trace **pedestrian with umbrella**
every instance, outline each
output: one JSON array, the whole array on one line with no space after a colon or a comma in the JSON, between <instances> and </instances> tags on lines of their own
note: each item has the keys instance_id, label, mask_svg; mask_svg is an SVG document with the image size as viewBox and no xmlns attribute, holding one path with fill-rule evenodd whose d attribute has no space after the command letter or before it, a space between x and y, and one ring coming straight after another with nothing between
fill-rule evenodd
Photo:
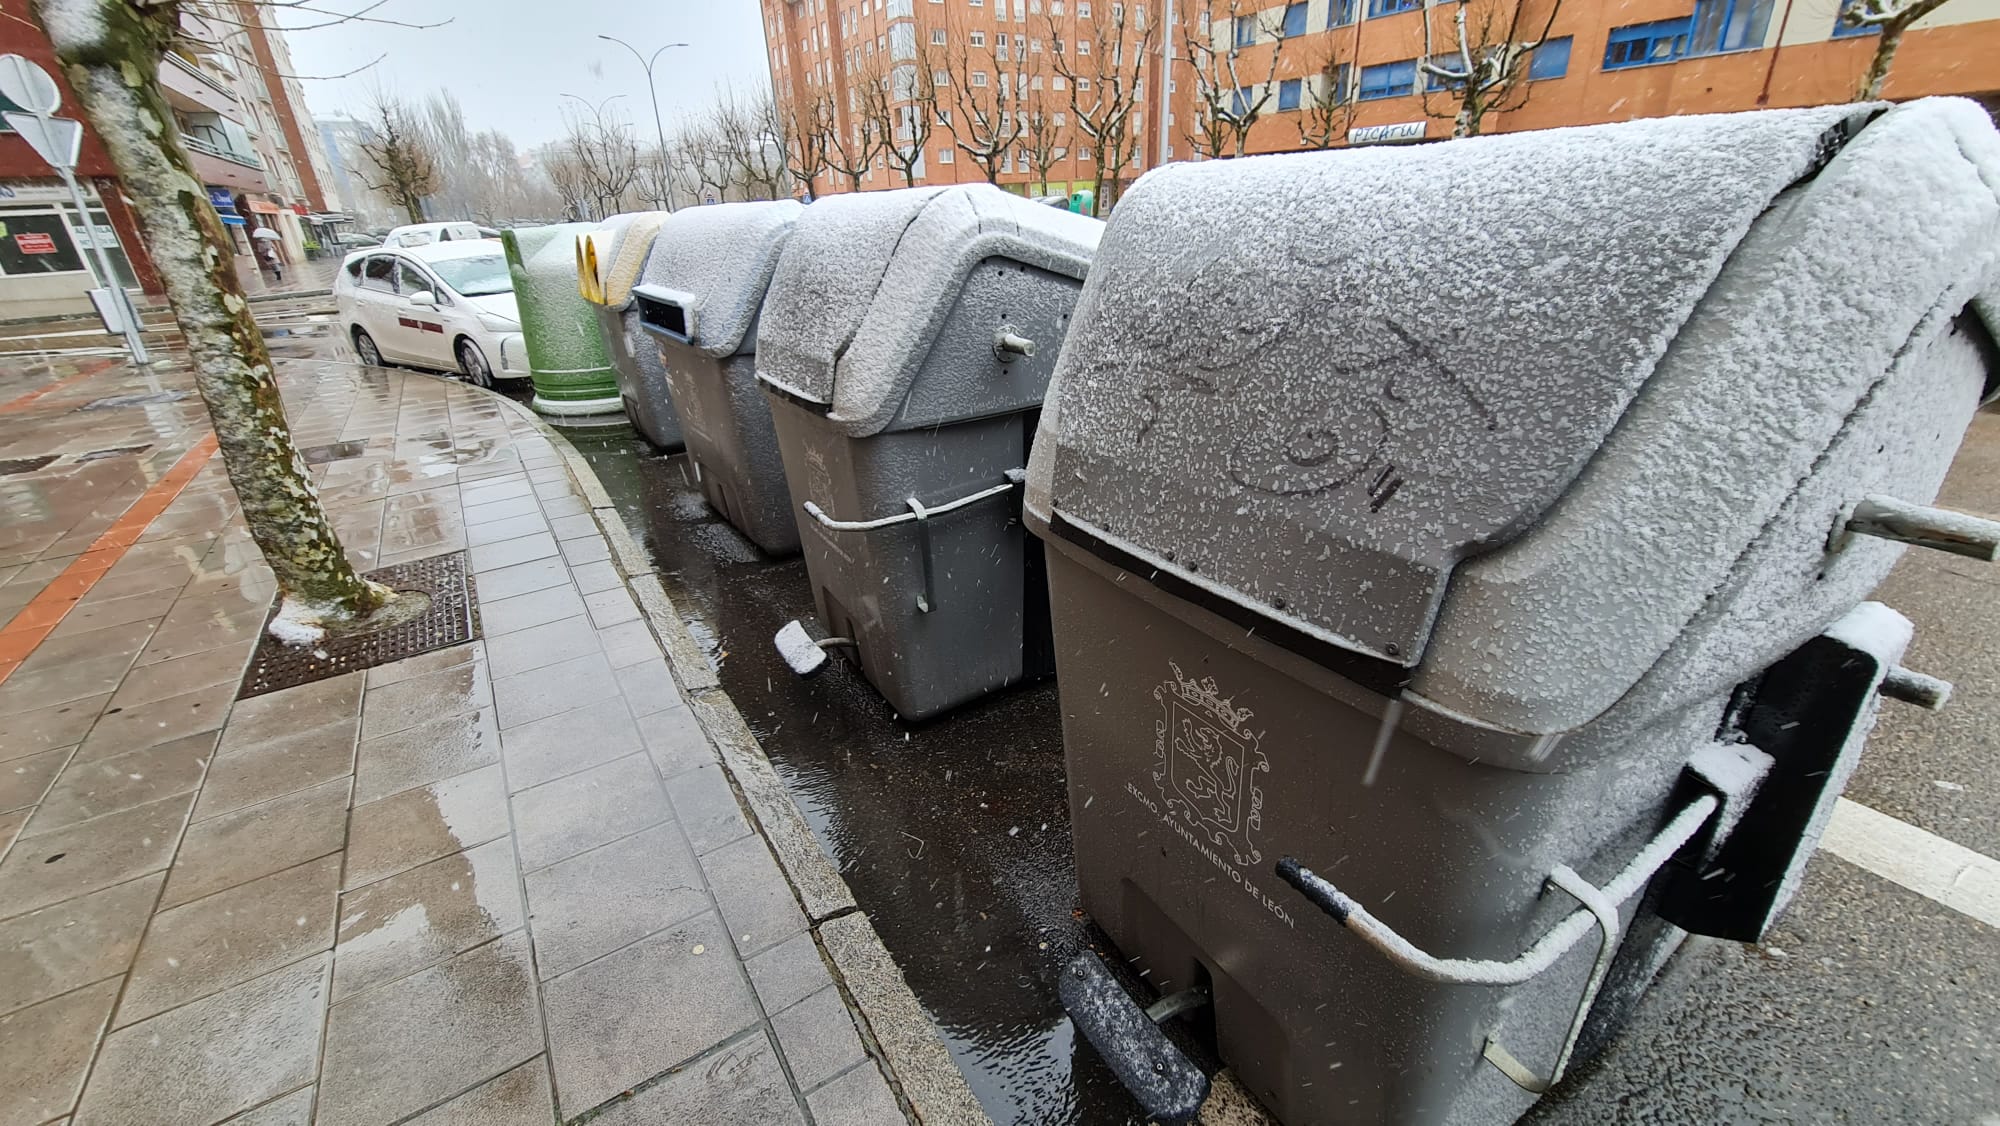
<instances>
[{"instance_id":1,"label":"pedestrian with umbrella","mask_svg":"<svg viewBox=\"0 0 2000 1126\"><path fill-rule=\"evenodd\" d=\"M265 226L258 226L251 234L260 268L272 281L282 283L284 279L283 272L283 263L278 247L281 236L274 230Z\"/></svg>"}]
</instances>

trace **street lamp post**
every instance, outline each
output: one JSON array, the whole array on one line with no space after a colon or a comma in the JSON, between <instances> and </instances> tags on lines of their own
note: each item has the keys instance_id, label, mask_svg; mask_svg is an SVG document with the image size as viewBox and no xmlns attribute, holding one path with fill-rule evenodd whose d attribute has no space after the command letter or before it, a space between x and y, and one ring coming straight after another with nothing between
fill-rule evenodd
<instances>
[{"instance_id":1,"label":"street lamp post","mask_svg":"<svg viewBox=\"0 0 2000 1126\"><path fill-rule=\"evenodd\" d=\"M600 34L598 38L620 45L633 54L644 66L648 82L649 94L656 121L656 136L658 147L658 157L663 163L667 160L663 124L658 104L653 72L654 65L666 49L689 46L686 42L669 43L657 49L649 59L628 43L615 37ZM663 207L670 201L660 200L659 204Z\"/></svg>"}]
</instances>

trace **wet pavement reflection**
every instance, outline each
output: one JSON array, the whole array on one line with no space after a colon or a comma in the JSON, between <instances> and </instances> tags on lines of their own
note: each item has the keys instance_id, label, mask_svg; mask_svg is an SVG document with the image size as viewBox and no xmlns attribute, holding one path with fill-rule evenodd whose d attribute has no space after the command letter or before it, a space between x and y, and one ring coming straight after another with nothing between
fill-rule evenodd
<instances>
[{"instance_id":1,"label":"wet pavement reflection","mask_svg":"<svg viewBox=\"0 0 2000 1126\"><path fill-rule=\"evenodd\" d=\"M939 1029L970 1085L997 1124L1143 1122L1143 1116L1087 1045L1079 1045L1055 995L1055 972L1089 936L1077 909L1055 682L1014 689L921 726L901 723L855 669L838 660L812 681L798 681L779 659L770 638L787 619L811 615L812 601L802 560L769 561L705 505L684 457L659 455L626 425L566 430L655 562L663 583L692 631L707 649L722 682Z\"/></svg>"}]
</instances>

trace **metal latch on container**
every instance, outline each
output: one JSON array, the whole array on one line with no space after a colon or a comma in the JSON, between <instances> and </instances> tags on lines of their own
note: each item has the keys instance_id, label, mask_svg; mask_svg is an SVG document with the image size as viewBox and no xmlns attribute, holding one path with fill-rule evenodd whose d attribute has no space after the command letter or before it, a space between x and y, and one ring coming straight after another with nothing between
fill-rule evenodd
<instances>
[{"instance_id":1,"label":"metal latch on container","mask_svg":"<svg viewBox=\"0 0 2000 1126\"><path fill-rule=\"evenodd\" d=\"M994 331L993 348L996 358L1003 363L1011 363L1020 358L1026 357L1031 358L1036 354L1036 345L1033 340L1017 334L1011 325L1004 324Z\"/></svg>"},{"instance_id":2,"label":"metal latch on container","mask_svg":"<svg viewBox=\"0 0 2000 1126\"><path fill-rule=\"evenodd\" d=\"M1609 970L1620 932L1619 905L1633 897L1721 809L1721 798L1711 793L1692 800L1603 888L1591 884L1566 865L1555 866L1546 881L1581 905L1514 960L1442 959L1420 949L1323 878L1286 856L1276 864L1276 874L1318 907L1410 975L1445 984L1512 985L1528 981L1549 969L1593 928L1600 930L1600 948L1549 1077L1538 1076L1490 1035L1482 1055L1524 1090L1539 1094L1558 1082L1566 1071L1584 1022Z\"/></svg>"},{"instance_id":3,"label":"metal latch on container","mask_svg":"<svg viewBox=\"0 0 2000 1126\"><path fill-rule=\"evenodd\" d=\"M914 497L906 498L907 512L871 520L855 521L836 520L828 515L813 501L803 502L803 510L822 526L833 531L867 532L913 522L917 525L922 567L922 589L917 599L917 609L928 614L934 607L933 571L930 521L935 517L953 512L981 501L1010 493L1024 484L1026 475L1024 467L1005 471L1006 481L936 506L927 506Z\"/></svg>"}]
</instances>

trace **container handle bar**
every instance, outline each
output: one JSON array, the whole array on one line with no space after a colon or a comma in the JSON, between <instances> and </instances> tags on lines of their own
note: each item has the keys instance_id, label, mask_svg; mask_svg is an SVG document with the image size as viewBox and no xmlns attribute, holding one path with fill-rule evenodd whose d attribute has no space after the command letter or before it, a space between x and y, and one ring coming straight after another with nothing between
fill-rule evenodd
<instances>
[{"instance_id":1,"label":"container handle bar","mask_svg":"<svg viewBox=\"0 0 2000 1126\"><path fill-rule=\"evenodd\" d=\"M1708 793L1686 805L1603 889L1590 884L1566 865L1555 866L1546 882L1582 904L1515 959L1506 962L1478 959L1442 959L1420 949L1323 878L1286 856L1276 864L1276 874L1303 896L1385 956L1394 965L1413 976L1444 984L1511 985L1528 981L1550 968L1594 927L1601 932L1599 950L1551 1074L1546 1079L1535 1074L1495 1039L1489 1035L1482 1055L1523 1089L1539 1095L1559 1081L1566 1071L1583 1024L1609 970L1619 934L1618 906L1634 896L1709 820L1721 806L1719 797Z\"/></svg>"},{"instance_id":2,"label":"container handle bar","mask_svg":"<svg viewBox=\"0 0 2000 1126\"><path fill-rule=\"evenodd\" d=\"M871 520L839 520L832 518L813 501L804 502L803 509L821 525L834 531L871 531L944 514L1010 492L1025 481L1025 471L1021 469L1007 470L1005 482L936 506L927 506L912 498L908 498L909 511Z\"/></svg>"}]
</instances>

